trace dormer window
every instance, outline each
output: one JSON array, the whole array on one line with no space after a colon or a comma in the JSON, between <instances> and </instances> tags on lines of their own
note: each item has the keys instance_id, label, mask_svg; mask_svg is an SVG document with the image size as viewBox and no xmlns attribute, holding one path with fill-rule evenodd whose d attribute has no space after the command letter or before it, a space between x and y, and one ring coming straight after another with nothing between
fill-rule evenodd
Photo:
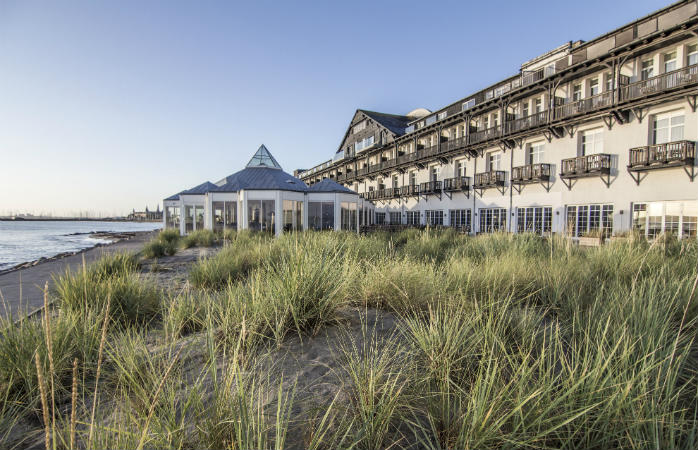
<instances>
[{"instance_id":1,"label":"dormer window","mask_svg":"<svg viewBox=\"0 0 698 450\"><path fill-rule=\"evenodd\" d=\"M463 111L467 110L471 108L475 105L475 99L470 99L462 104L462 109Z\"/></svg>"},{"instance_id":2,"label":"dormer window","mask_svg":"<svg viewBox=\"0 0 698 450\"><path fill-rule=\"evenodd\" d=\"M438 114L438 120L442 120L446 118L447 116L447 112L445 111Z\"/></svg>"}]
</instances>

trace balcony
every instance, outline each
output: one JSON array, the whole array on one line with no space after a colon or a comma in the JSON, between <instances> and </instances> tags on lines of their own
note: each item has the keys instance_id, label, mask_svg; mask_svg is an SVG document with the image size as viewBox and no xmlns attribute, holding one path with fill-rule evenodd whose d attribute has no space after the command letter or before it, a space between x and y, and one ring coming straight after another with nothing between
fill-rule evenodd
<instances>
[{"instance_id":1,"label":"balcony","mask_svg":"<svg viewBox=\"0 0 698 450\"><path fill-rule=\"evenodd\" d=\"M388 188L384 189L373 191L375 200L388 200L398 198L400 197L400 188Z\"/></svg>"},{"instance_id":2,"label":"balcony","mask_svg":"<svg viewBox=\"0 0 698 450\"><path fill-rule=\"evenodd\" d=\"M601 177L605 184L610 188L611 155L607 154L594 154L561 160L561 170L560 177L570 190L573 184L572 180L580 178L591 177Z\"/></svg>"},{"instance_id":3,"label":"balcony","mask_svg":"<svg viewBox=\"0 0 698 450\"><path fill-rule=\"evenodd\" d=\"M431 181L427 182L421 183L420 188L420 195L440 195L442 188L442 181Z\"/></svg>"},{"instance_id":4,"label":"balcony","mask_svg":"<svg viewBox=\"0 0 698 450\"><path fill-rule=\"evenodd\" d=\"M698 65L695 64L645 80L635 82L621 87L620 92L621 101L627 101L646 97L674 89L686 87L690 85L698 83Z\"/></svg>"},{"instance_id":5,"label":"balcony","mask_svg":"<svg viewBox=\"0 0 698 450\"><path fill-rule=\"evenodd\" d=\"M478 143L483 142L497 138L501 135L501 129L499 126L496 126L477 131L469 134L468 139L468 143L472 145Z\"/></svg>"},{"instance_id":6,"label":"balcony","mask_svg":"<svg viewBox=\"0 0 698 450\"><path fill-rule=\"evenodd\" d=\"M695 177L695 142L683 140L674 142L633 148L629 150L629 162L627 169L638 185L643 178L641 173L652 170L676 167L683 167L692 182Z\"/></svg>"},{"instance_id":7,"label":"balcony","mask_svg":"<svg viewBox=\"0 0 698 450\"><path fill-rule=\"evenodd\" d=\"M537 164L531 164L522 166L514 167L512 171L511 183L515 188L520 193L524 185L531 184L540 183L549 191L550 187L551 169L551 165L546 163L541 163Z\"/></svg>"},{"instance_id":8,"label":"balcony","mask_svg":"<svg viewBox=\"0 0 698 450\"><path fill-rule=\"evenodd\" d=\"M420 186L418 185L409 185L407 186L402 188L401 191L402 196L406 197L413 196L419 196L420 192Z\"/></svg>"},{"instance_id":9,"label":"balcony","mask_svg":"<svg viewBox=\"0 0 698 450\"><path fill-rule=\"evenodd\" d=\"M368 172L368 167L363 167L356 170L356 177L359 178L366 176Z\"/></svg>"},{"instance_id":10,"label":"balcony","mask_svg":"<svg viewBox=\"0 0 698 450\"><path fill-rule=\"evenodd\" d=\"M466 135L461 137L442 142L441 145L441 153L449 152L459 150L467 146L467 139Z\"/></svg>"},{"instance_id":11,"label":"balcony","mask_svg":"<svg viewBox=\"0 0 698 450\"><path fill-rule=\"evenodd\" d=\"M602 109L611 106L613 102L613 91L608 91L591 97L575 101L555 107L553 116L555 121Z\"/></svg>"},{"instance_id":12,"label":"balcony","mask_svg":"<svg viewBox=\"0 0 698 450\"><path fill-rule=\"evenodd\" d=\"M470 181L470 177L462 176L458 177L443 179L443 192L451 198L453 192L464 192L468 198L469 197Z\"/></svg>"},{"instance_id":13,"label":"balcony","mask_svg":"<svg viewBox=\"0 0 698 450\"><path fill-rule=\"evenodd\" d=\"M475 174L473 186L473 190L479 190L482 196L482 190L495 187L503 193L504 193L506 175L506 171L496 170L484 172Z\"/></svg>"},{"instance_id":14,"label":"balcony","mask_svg":"<svg viewBox=\"0 0 698 450\"><path fill-rule=\"evenodd\" d=\"M548 111L540 111L542 112L535 113L526 117L522 117L511 121L505 122L504 129L505 134L510 134L547 124L548 115Z\"/></svg>"}]
</instances>

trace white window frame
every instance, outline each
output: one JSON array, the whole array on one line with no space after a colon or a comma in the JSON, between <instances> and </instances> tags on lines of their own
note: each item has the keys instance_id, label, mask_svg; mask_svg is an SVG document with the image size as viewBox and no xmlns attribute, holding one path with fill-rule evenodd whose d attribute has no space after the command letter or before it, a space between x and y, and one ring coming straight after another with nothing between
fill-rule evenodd
<instances>
[{"instance_id":1,"label":"white window frame","mask_svg":"<svg viewBox=\"0 0 698 450\"><path fill-rule=\"evenodd\" d=\"M639 228L644 236L651 239L666 231L669 217L679 216L679 220L677 224L678 230L677 237L681 239L692 237L684 234L684 227L689 227L695 230L697 220L689 220L698 217L698 202L694 201L653 201L648 202L634 202L631 209L632 213L631 224L636 231ZM640 211L644 213L641 218L637 216ZM638 228L638 221L641 226ZM659 217L659 221L655 220ZM689 221L685 221L688 217ZM653 227L649 227L652 223Z\"/></svg>"},{"instance_id":2,"label":"white window frame","mask_svg":"<svg viewBox=\"0 0 698 450\"><path fill-rule=\"evenodd\" d=\"M604 153L604 132L603 127L596 128L582 131L580 134L581 156Z\"/></svg>"},{"instance_id":3,"label":"white window frame","mask_svg":"<svg viewBox=\"0 0 698 450\"><path fill-rule=\"evenodd\" d=\"M689 66L698 64L698 43L693 43L695 44L690 44L686 45L685 49L686 57L686 66ZM690 60L693 59L693 61Z\"/></svg>"},{"instance_id":4,"label":"white window frame","mask_svg":"<svg viewBox=\"0 0 698 450\"><path fill-rule=\"evenodd\" d=\"M648 80L654 76L654 58L649 59L641 60L640 65L640 80Z\"/></svg>"},{"instance_id":5,"label":"white window frame","mask_svg":"<svg viewBox=\"0 0 698 450\"><path fill-rule=\"evenodd\" d=\"M529 144L527 159L528 160L527 164L539 164L544 162L545 144L543 141L540 141Z\"/></svg>"},{"instance_id":6,"label":"white window frame","mask_svg":"<svg viewBox=\"0 0 698 450\"><path fill-rule=\"evenodd\" d=\"M668 73L678 69L677 51L675 50L662 54L664 73Z\"/></svg>"},{"instance_id":7,"label":"white window frame","mask_svg":"<svg viewBox=\"0 0 698 450\"><path fill-rule=\"evenodd\" d=\"M652 124L652 143L656 145L671 142L679 141L684 139L685 125L685 115L684 110L676 110L658 114L653 117ZM657 135L660 130L666 130L666 138ZM667 120L667 124L660 127L659 124L662 120Z\"/></svg>"}]
</instances>

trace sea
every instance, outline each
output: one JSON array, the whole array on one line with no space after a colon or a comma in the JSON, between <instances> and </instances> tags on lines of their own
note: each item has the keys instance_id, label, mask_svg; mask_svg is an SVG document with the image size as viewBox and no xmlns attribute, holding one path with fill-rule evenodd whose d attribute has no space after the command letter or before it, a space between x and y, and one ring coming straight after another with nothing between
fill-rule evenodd
<instances>
[{"instance_id":1,"label":"sea","mask_svg":"<svg viewBox=\"0 0 698 450\"><path fill-rule=\"evenodd\" d=\"M112 222L90 221L0 221L0 272L22 263L33 261L43 258L49 258L67 252L74 252L93 247L99 244L109 243L109 239L90 238L90 234L100 232L125 232L148 231L162 228L162 223L148 222Z\"/></svg>"}]
</instances>

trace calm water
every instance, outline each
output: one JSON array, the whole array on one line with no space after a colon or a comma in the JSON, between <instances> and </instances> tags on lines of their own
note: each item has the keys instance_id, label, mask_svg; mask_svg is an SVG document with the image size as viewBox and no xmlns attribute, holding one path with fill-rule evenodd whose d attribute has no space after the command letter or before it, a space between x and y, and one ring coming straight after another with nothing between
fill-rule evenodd
<instances>
[{"instance_id":1,"label":"calm water","mask_svg":"<svg viewBox=\"0 0 698 450\"><path fill-rule=\"evenodd\" d=\"M148 231L163 227L161 223L113 222L83 221L0 221L0 271L7 269L21 263L36 260L42 257L50 257L62 253L80 250L92 247L100 243L108 243L108 240L90 238L89 234L73 234L77 233L143 231Z\"/></svg>"}]
</instances>

